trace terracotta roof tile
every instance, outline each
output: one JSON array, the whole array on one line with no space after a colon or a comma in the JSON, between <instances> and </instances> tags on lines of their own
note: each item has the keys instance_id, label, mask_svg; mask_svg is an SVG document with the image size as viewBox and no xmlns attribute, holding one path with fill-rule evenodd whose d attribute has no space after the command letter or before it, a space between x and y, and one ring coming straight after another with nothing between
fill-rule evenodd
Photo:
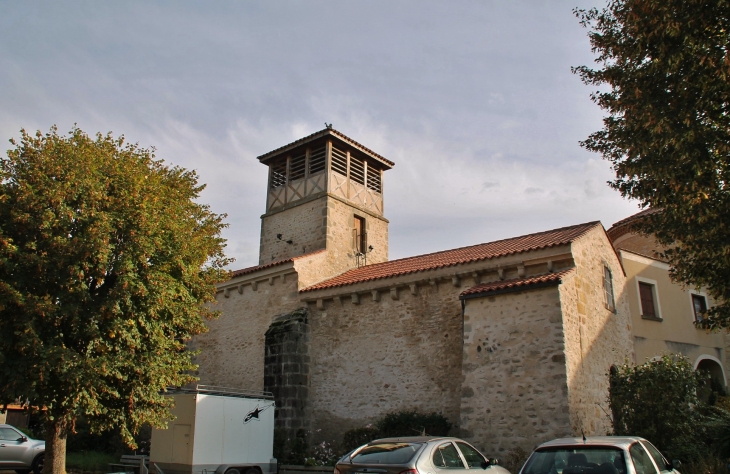
<instances>
[{"instance_id":1,"label":"terracotta roof tile","mask_svg":"<svg viewBox=\"0 0 730 474\"><path fill-rule=\"evenodd\" d=\"M304 292L337 287L446 267L484 260L566 244L581 236L594 227L601 226L600 222L596 221L503 240L412 257L366 266L351 270L331 279L299 291Z\"/></svg>"},{"instance_id":2,"label":"terracotta roof tile","mask_svg":"<svg viewBox=\"0 0 730 474\"><path fill-rule=\"evenodd\" d=\"M291 147L299 145L328 134L336 136L344 141L353 145L373 156L373 157L392 167L396 164L340 132L334 129L326 128L307 136L271 151L257 157L258 160L261 161L276 155L281 151Z\"/></svg>"},{"instance_id":3,"label":"terracotta roof tile","mask_svg":"<svg viewBox=\"0 0 730 474\"><path fill-rule=\"evenodd\" d=\"M322 249L313 252L290 258L275 261L267 264L249 267L237 270L231 272L231 279L247 274L253 273L260 270L269 268L288 263L293 262L298 259L319 253L326 251Z\"/></svg>"},{"instance_id":4,"label":"terracotta roof tile","mask_svg":"<svg viewBox=\"0 0 730 474\"><path fill-rule=\"evenodd\" d=\"M639 212L617 222L606 231L611 241L615 240L619 237L631 231L631 224L645 217L659 212L659 208L648 208Z\"/></svg>"},{"instance_id":5,"label":"terracotta roof tile","mask_svg":"<svg viewBox=\"0 0 730 474\"><path fill-rule=\"evenodd\" d=\"M531 286L541 284L560 283L565 275L574 270L573 268L564 270L558 272L545 274L531 277L508 280L503 280L477 285L464 291L460 294L460 298L464 299L464 297L484 294L501 290L508 290L512 289L516 290L523 287Z\"/></svg>"}]
</instances>

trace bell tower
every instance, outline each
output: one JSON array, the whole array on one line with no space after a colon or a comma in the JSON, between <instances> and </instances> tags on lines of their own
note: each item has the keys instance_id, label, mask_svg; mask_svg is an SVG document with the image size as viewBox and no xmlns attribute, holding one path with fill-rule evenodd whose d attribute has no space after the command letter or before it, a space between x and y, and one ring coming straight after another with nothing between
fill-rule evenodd
<instances>
[{"instance_id":1,"label":"bell tower","mask_svg":"<svg viewBox=\"0 0 730 474\"><path fill-rule=\"evenodd\" d=\"M384 216L384 172L392 168L394 163L337 131L329 127L318 132L258 157L259 162L269 167L266 212L262 217L259 265L322 250L328 251L328 259L338 271L388 260L388 221Z\"/></svg>"}]
</instances>

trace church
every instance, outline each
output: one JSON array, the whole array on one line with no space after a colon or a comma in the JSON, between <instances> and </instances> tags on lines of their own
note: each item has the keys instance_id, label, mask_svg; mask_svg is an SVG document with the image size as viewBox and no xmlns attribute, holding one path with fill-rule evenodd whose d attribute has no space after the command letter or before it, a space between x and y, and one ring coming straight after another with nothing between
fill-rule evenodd
<instances>
[{"instance_id":1,"label":"church","mask_svg":"<svg viewBox=\"0 0 730 474\"><path fill-rule=\"evenodd\" d=\"M501 455L517 447L529 451L540 442L568 435L604 435L610 430L607 373L612 365L634 360L631 320L623 266L601 222L590 222L507 239L394 260L388 260L388 222L385 211L386 175L395 163L330 127L257 157L269 169L266 208L262 216L259 265L232 272L231 279L219 285L216 300L221 317L208 323L210 331L193 339L192 348L202 350L198 358L200 383L274 392L277 406L277 426L293 432L306 428L320 440L338 440L347 429L362 427L389 412L405 409L441 413L454 425L452 432L490 454Z\"/></svg>"}]
</instances>

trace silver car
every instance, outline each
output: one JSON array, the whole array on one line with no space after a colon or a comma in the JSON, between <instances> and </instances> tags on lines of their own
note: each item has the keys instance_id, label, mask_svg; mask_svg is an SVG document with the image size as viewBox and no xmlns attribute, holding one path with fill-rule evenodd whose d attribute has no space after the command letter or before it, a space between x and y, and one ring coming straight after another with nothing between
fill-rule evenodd
<instances>
[{"instance_id":1,"label":"silver car","mask_svg":"<svg viewBox=\"0 0 730 474\"><path fill-rule=\"evenodd\" d=\"M447 474L454 474L453 469L459 469L462 474L510 474L505 468L498 466L494 460L490 461L471 445L460 439L451 437L402 437L375 440L355 450L341 459L336 465L333 474Z\"/></svg>"},{"instance_id":2,"label":"silver car","mask_svg":"<svg viewBox=\"0 0 730 474\"><path fill-rule=\"evenodd\" d=\"M4 424L0 424L0 470L14 470L19 474L26 474L32 471L36 474L41 474L43 466L45 447L45 441L31 439L11 425Z\"/></svg>"},{"instance_id":3,"label":"silver car","mask_svg":"<svg viewBox=\"0 0 730 474\"><path fill-rule=\"evenodd\" d=\"M648 440L637 437L602 436L604 437L572 438L558 439L544 443L537 447L520 471L520 474L669 474L680 474L676 469L680 466L678 461L669 462Z\"/></svg>"}]
</instances>

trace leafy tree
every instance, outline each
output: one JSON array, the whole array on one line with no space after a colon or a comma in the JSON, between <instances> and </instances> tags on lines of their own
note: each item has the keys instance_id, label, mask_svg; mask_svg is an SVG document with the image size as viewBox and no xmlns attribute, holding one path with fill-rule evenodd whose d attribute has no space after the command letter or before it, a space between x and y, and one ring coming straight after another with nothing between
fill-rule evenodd
<instances>
[{"instance_id":1,"label":"leafy tree","mask_svg":"<svg viewBox=\"0 0 730 474\"><path fill-rule=\"evenodd\" d=\"M703 422L699 408L700 402L697 396L697 390L701 383L702 374L693 370L688 358L680 355L664 355L661 359L647 362L637 366L625 365L612 367L609 377L609 401L613 417L614 435L640 436L649 440L660 450L682 460L696 460L705 452L701 442Z\"/></svg>"},{"instance_id":2,"label":"leafy tree","mask_svg":"<svg viewBox=\"0 0 730 474\"><path fill-rule=\"evenodd\" d=\"M191 373L195 368L185 342L205 330L204 321L216 315L205 303L214 300L215 284L226 277L222 217L196 202L203 188L194 172L177 167L168 167L150 151L105 134L92 138L76 127L66 136L60 136L54 126L47 135L22 132L22 137L0 162L0 404L20 399L39 409L46 429L46 473L64 473L66 438L80 414L88 420L93 432L118 429L127 445L134 446L133 434L145 423L163 427L170 413L170 402L159 393L169 386L181 386L195 380Z\"/></svg>"},{"instance_id":3,"label":"leafy tree","mask_svg":"<svg viewBox=\"0 0 730 474\"><path fill-rule=\"evenodd\" d=\"M599 87L591 99L607 112L602 128L580 144L612 163L617 178L609 184L625 197L638 200L641 206L660 210L636 223L639 231L655 235L659 243L666 247L665 256L672 266L671 275L677 281L704 288L721 303L709 311L707 325L711 328L730 327L730 181L730 16L730 2L723 0L609 0L606 9L574 10L583 26L589 28L589 37L599 70L583 66L572 69L586 84Z\"/></svg>"}]
</instances>

